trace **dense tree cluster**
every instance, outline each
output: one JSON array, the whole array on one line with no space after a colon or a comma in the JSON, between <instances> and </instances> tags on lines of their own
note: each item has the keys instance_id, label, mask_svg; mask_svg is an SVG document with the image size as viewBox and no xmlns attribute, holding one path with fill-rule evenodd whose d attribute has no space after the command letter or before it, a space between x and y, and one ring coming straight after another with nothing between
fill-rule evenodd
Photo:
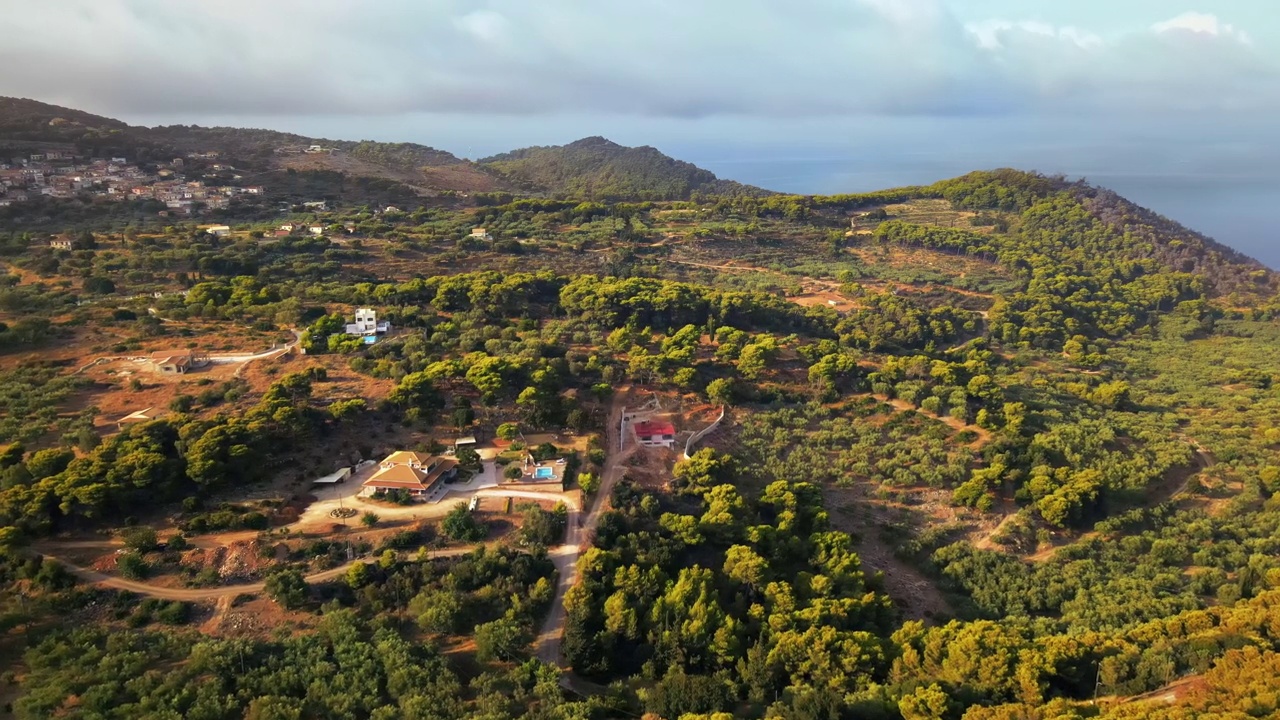
<instances>
[{"instance_id":1,"label":"dense tree cluster","mask_svg":"<svg viewBox=\"0 0 1280 720\"><path fill-rule=\"evenodd\" d=\"M81 457L51 466L38 451L6 469L6 478L15 478L0 491L0 517L10 532L43 533L56 529L65 521L128 516L134 507L203 494L236 482L249 482L266 477L281 448L297 446L321 430L325 417L308 403L312 390L313 374L301 373L286 376L271 386L254 408L243 415L202 420L181 416L133 425Z\"/></svg>"}]
</instances>

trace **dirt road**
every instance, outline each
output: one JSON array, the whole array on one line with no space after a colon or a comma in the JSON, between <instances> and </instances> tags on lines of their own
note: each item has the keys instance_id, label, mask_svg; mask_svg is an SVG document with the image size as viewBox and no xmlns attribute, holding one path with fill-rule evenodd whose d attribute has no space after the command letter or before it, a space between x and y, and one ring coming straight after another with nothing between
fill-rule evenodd
<instances>
[{"instance_id":1,"label":"dirt road","mask_svg":"<svg viewBox=\"0 0 1280 720\"><path fill-rule=\"evenodd\" d=\"M603 470L600 486L583 521L579 521L579 511L575 506L570 509L564 545L552 552L551 557L558 571L558 583L551 610L535 641L536 656L547 663L562 667L561 646L566 618L565 597L567 592L577 581L578 574L577 561L598 526L614 487L624 474L624 462L628 453L612 450L619 447L619 430L622 412L631 396L630 387L620 388L614 397L606 425L605 447L611 452Z\"/></svg>"},{"instance_id":2,"label":"dirt road","mask_svg":"<svg viewBox=\"0 0 1280 720\"><path fill-rule=\"evenodd\" d=\"M49 554L51 558L62 564L69 573L82 580L99 586L122 590L160 599L187 601L207 601L246 593L251 594L262 592L266 584L262 582L194 589L162 587L108 575L75 565L62 558ZM323 582L341 576L353 565L364 560L360 559L339 566L306 576L307 583ZM428 552L429 557L450 557L465 554L474 550L475 545Z\"/></svg>"}]
</instances>

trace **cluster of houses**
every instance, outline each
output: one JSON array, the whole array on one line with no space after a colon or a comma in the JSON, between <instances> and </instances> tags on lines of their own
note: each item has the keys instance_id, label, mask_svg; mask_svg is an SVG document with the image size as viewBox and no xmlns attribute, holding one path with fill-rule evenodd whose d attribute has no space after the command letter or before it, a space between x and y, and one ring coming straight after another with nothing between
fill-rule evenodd
<instances>
[{"instance_id":1,"label":"cluster of houses","mask_svg":"<svg viewBox=\"0 0 1280 720\"><path fill-rule=\"evenodd\" d=\"M286 237L297 234L308 234L318 237L323 237L326 233L326 227L322 225L307 225L295 223L284 223L277 228L273 233L275 237ZM349 222L343 224L342 231L349 235L355 234L357 230L355 223Z\"/></svg>"},{"instance_id":2,"label":"cluster of houses","mask_svg":"<svg viewBox=\"0 0 1280 720\"><path fill-rule=\"evenodd\" d=\"M264 192L262 186L213 186L199 180L188 180L183 173L185 162L181 157L160 165L153 174L122 157L104 158L85 158L61 151L46 151L0 163L0 207L26 202L37 197L72 198L84 195L114 201L153 200L165 203L167 214L191 215L201 206L208 209L226 209L234 197L242 195L259 195ZM234 171L232 167L213 164L211 176L223 171ZM192 153L188 158L209 159L210 153Z\"/></svg>"}]
</instances>

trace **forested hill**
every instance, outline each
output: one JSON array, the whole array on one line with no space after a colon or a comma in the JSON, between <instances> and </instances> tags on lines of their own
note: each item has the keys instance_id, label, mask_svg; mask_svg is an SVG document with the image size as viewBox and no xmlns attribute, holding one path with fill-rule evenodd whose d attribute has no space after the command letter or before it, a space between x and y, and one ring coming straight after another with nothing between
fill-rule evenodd
<instances>
[{"instance_id":1,"label":"forested hill","mask_svg":"<svg viewBox=\"0 0 1280 720\"><path fill-rule=\"evenodd\" d=\"M480 160L482 165L495 171L522 187L530 190L601 199L645 199L656 200L687 199L695 192L726 195L766 195L767 191L731 181L720 180L712 173L689 163L674 159L651 147L625 147L601 137L589 137L561 146L545 146L525 148Z\"/></svg>"},{"instance_id":2,"label":"forested hill","mask_svg":"<svg viewBox=\"0 0 1280 720\"><path fill-rule=\"evenodd\" d=\"M87 136L96 137L122 132L129 129L128 125L120 121L77 110L51 105L28 99L0 97L0 139L60 142L75 142Z\"/></svg>"},{"instance_id":3,"label":"forested hill","mask_svg":"<svg viewBox=\"0 0 1280 720\"><path fill-rule=\"evenodd\" d=\"M1079 181L1014 170L1004 169L972 173L931 186L898 191L904 196L945 198L956 208L978 213L975 223L994 222L1001 216L1017 230L1012 234L930 233L916 243L1002 256L1007 263L1043 275L1050 267L1057 274L1067 273L1109 283L1119 279L1134 280L1159 272L1194 275L1210 296L1238 296L1242 305L1280 293L1280 276L1252 258L1129 201L1114 192ZM903 233L903 228L889 226L881 234Z\"/></svg>"},{"instance_id":4,"label":"forested hill","mask_svg":"<svg viewBox=\"0 0 1280 720\"><path fill-rule=\"evenodd\" d=\"M461 164L465 161L445 151L414 143L388 143L369 141L346 141L315 138L270 130L223 127L209 127L176 125L134 129L138 134L182 148L191 150L214 149L236 156L270 154L281 148L303 148L315 145L344 152L361 159L395 168L410 170L418 168Z\"/></svg>"},{"instance_id":5,"label":"forested hill","mask_svg":"<svg viewBox=\"0 0 1280 720\"><path fill-rule=\"evenodd\" d=\"M1139 241L1139 247L1172 270L1202 274L1216 294L1224 295L1237 292L1272 294L1280 291L1280 277L1253 258L1126 199L1110 190L1080 184L1075 190L1088 209L1111 228Z\"/></svg>"}]
</instances>

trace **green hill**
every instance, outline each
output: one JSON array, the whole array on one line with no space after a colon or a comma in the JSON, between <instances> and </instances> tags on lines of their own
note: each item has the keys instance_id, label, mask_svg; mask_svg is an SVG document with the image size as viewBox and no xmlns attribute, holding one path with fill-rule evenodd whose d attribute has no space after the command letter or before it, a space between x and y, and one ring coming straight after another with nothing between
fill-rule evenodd
<instances>
[{"instance_id":1,"label":"green hill","mask_svg":"<svg viewBox=\"0 0 1280 720\"><path fill-rule=\"evenodd\" d=\"M121 155L146 161L166 158L181 153L214 151L238 165L263 170L339 172L349 176L378 178L404 184L421 192L450 191L468 192L507 189L499 180L482 169L447 152L419 144L332 140L264 129L179 125L152 127L132 126L117 120L26 99L0 98L0 147L9 144L54 143L74 145L82 151L98 155ZM306 154L301 151L315 144L324 148L326 152Z\"/></svg>"},{"instance_id":2,"label":"green hill","mask_svg":"<svg viewBox=\"0 0 1280 720\"><path fill-rule=\"evenodd\" d=\"M90 137L99 137L125 131L130 126L120 121L77 110L51 105L28 99L0 97L0 140L63 142L74 142Z\"/></svg>"},{"instance_id":3,"label":"green hill","mask_svg":"<svg viewBox=\"0 0 1280 720\"><path fill-rule=\"evenodd\" d=\"M685 199L695 192L731 195L765 195L767 191L733 182L720 180L712 173L689 163L673 159L652 147L625 147L601 137L589 137L561 146L545 146L525 148L483 159L479 164L496 172L513 183L528 190L602 199L647 199L656 200Z\"/></svg>"}]
</instances>

